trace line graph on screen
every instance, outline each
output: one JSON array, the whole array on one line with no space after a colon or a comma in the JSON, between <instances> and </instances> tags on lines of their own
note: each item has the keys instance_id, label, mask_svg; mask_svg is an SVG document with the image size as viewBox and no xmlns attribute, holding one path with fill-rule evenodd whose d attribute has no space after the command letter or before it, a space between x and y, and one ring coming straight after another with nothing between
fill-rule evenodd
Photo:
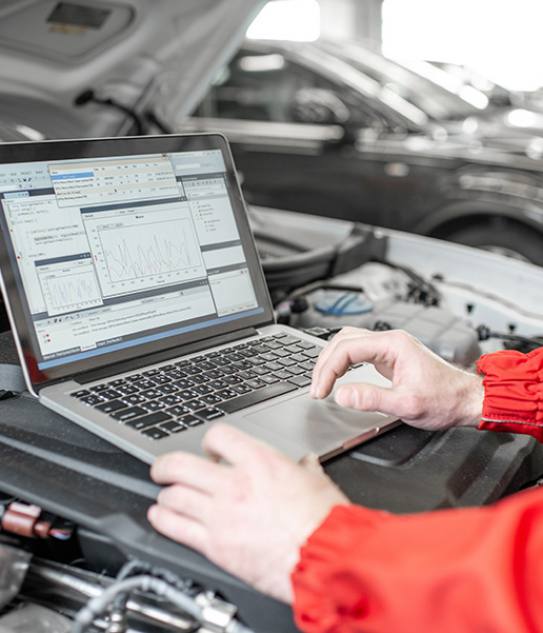
<instances>
[{"instance_id":1,"label":"line graph on screen","mask_svg":"<svg viewBox=\"0 0 543 633\"><path fill-rule=\"evenodd\" d=\"M153 276L187 272L190 276L191 271L201 268L202 262L199 248L194 238L194 232L188 219L181 218L175 220L110 228L105 227L98 230L104 261L111 283L124 282Z\"/></svg>"}]
</instances>

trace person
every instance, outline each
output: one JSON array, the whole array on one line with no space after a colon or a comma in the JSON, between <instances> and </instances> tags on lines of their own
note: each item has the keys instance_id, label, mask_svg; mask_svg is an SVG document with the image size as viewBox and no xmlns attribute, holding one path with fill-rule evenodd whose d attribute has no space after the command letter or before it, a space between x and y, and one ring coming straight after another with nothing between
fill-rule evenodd
<instances>
[{"instance_id":1,"label":"person","mask_svg":"<svg viewBox=\"0 0 543 633\"><path fill-rule=\"evenodd\" d=\"M179 452L162 457L152 466L152 478L164 487L149 514L150 523L161 533L193 548L266 594L293 605L297 627L307 633L422 633L500 633L543 632L543 574L539 571L543 552L543 491L536 489L518 494L488 508L446 510L401 517L352 505L312 459L298 465L267 446L224 424L216 424L206 435L204 445L211 461ZM490 430L527 433L541 440L543 433L543 348L526 355L508 350L481 357L477 376L448 364L403 332L375 333L347 328L337 335L322 352L314 369L312 397L325 398L331 393L335 383L353 363L370 362L392 382L389 390L360 384L338 386L334 394L339 405L396 415L410 425L431 430L463 426Z\"/></svg>"}]
</instances>

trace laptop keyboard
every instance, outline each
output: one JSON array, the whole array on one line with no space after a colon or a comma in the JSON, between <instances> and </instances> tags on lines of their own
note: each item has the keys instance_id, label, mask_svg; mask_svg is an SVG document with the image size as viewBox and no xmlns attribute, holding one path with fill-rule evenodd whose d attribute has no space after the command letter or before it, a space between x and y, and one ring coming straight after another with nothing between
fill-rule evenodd
<instances>
[{"instance_id":1,"label":"laptop keyboard","mask_svg":"<svg viewBox=\"0 0 543 633\"><path fill-rule=\"evenodd\" d=\"M153 440L160 440L276 397L310 385L313 368L322 348L309 342L284 333L280 333L206 354L137 373L74 392L71 396Z\"/></svg>"}]
</instances>

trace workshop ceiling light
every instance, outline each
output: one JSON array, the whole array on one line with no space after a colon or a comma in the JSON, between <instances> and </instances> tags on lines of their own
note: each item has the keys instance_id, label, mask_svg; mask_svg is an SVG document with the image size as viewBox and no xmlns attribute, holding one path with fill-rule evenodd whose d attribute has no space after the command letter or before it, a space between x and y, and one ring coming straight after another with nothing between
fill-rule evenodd
<instances>
[{"instance_id":1,"label":"workshop ceiling light","mask_svg":"<svg viewBox=\"0 0 543 633\"><path fill-rule=\"evenodd\" d=\"M543 85L543 69L537 60L541 59L543 52L543 43L540 32L543 21L543 3L536 0L517 0L514 4L506 0L411 0L383 0L383 51L385 55L395 58L428 59L470 66L484 76L511 90L534 90Z\"/></svg>"},{"instance_id":2,"label":"workshop ceiling light","mask_svg":"<svg viewBox=\"0 0 543 633\"><path fill-rule=\"evenodd\" d=\"M315 41L320 37L321 29L321 14L318 0L273 0L264 7L249 29L247 35L249 39L262 39L304 41Z\"/></svg>"}]
</instances>

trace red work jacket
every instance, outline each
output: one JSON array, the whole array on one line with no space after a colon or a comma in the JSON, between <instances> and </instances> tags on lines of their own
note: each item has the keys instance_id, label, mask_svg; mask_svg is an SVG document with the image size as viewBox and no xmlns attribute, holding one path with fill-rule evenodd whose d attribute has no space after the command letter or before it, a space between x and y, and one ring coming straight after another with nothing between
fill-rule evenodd
<instances>
[{"instance_id":1,"label":"red work jacket","mask_svg":"<svg viewBox=\"0 0 543 633\"><path fill-rule=\"evenodd\" d=\"M300 560L292 575L295 615L298 627L308 633L543 633L543 488L518 494L491 507L443 511L407 516L397 516L356 506L337 506L301 550ZM543 352L543 348L526 355L509 351L483 356L478 367L484 376L485 396L481 429L529 434L543 441Z\"/></svg>"}]
</instances>

